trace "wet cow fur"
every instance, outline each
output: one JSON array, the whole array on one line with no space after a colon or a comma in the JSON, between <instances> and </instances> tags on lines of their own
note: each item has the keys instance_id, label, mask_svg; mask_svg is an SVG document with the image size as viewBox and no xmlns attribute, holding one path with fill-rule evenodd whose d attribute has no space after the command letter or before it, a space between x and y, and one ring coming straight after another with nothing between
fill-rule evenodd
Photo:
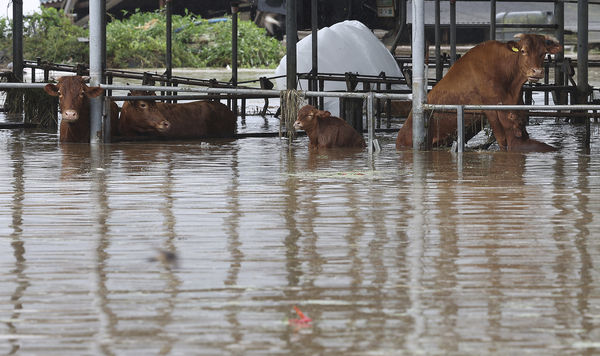
<instances>
[{"instance_id":1,"label":"wet cow fur","mask_svg":"<svg viewBox=\"0 0 600 356\"><path fill-rule=\"evenodd\" d=\"M121 109L120 124L120 132L122 136L134 136L143 135L156 136L173 139L194 138L229 138L235 135L237 117L229 108L220 102L212 101L199 101L177 104L156 102L155 100L141 99L137 100L125 101ZM128 95L135 96L154 96L154 92L132 90Z\"/></svg>"},{"instance_id":2,"label":"wet cow fur","mask_svg":"<svg viewBox=\"0 0 600 356\"><path fill-rule=\"evenodd\" d=\"M297 119L294 124L294 128L304 130L309 138L309 149L313 150L325 148L349 147L362 148L366 147L364 139L356 130L343 120L337 117L331 116L330 112L317 109L310 105L306 105L299 110Z\"/></svg>"},{"instance_id":3,"label":"wet cow fur","mask_svg":"<svg viewBox=\"0 0 600 356\"><path fill-rule=\"evenodd\" d=\"M95 98L102 94L103 90L99 87L88 87L85 82L90 78L79 76L64 76L59 78L56 84L48 84L43 88L49 95L58 96L61 115L60 129L59 138L60 142L71 142L88 143L90 140L90 98ZM118 131L118 121L119 109L116 103L111 102L111 135L116 135Z\"/></svg>"},{"instance_id":4,"label":"wet cow fur","mask_svg":"<svg viewBox=\"0 0 600 356\"><path fill-rule=\"evenodd\" d=\"M554 54L562 50L562 46L554 39L548 36L528 34L520 34L516 36L519 40L506 42L488 41L474 47L459 59L442 79L428 94L427 102L431 104L478 104L495 105L501 103L507 105L514 105L522 103L522 85L528 81L536 81L543 78L543 63L546 53ZM552 147L529 138L524 124L516 122L518 114L499 111L483 111L502 150L514 151L549 151ZM456 112L438 112L433 113L429 123L427 135L428 146L447 145L456 137ZM480 130L483 116L479 113L465 113L465 139L470 139ZM399 131L396 143L397 149L412 147L412 113ZM425 112L427 117L432 113Z\"/></svg>"}]
</instances>

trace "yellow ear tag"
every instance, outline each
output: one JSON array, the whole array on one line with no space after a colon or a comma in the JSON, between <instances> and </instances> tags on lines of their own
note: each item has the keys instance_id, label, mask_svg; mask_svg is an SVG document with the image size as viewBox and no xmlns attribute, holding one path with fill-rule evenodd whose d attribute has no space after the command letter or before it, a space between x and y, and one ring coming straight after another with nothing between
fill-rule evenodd
<instances>
[{"instance_id":1,"label":"yellow ear tag","mask_svg":"<svg viewBox=\"0 0 600 356\"><path fill-rule=\"evenodd\" d=\"M512 51L517 52L519 51L519 49L515 47L512 47Z\"/></svg>"}]
</instances>

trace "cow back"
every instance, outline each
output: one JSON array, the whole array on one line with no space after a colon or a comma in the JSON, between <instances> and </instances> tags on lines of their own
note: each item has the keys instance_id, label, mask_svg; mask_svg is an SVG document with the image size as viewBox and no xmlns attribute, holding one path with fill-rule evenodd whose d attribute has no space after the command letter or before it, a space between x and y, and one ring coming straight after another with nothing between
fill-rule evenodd
<instances>
[{"instance_id":1,"label":"cow back","mask_svg":"<svg viewBox=\"0 0 600 356\"><path fill-rule=\"evenodd\" d=\"M177 104L165 103L158 103L159 109L171 124L171 126L166 136L170 138L203 138L234 137L236 126L236 116L229 108L220 102L208 101L196 101L194 102Z\"/></svg>"},{"instance_id":2,"label":"cow back","mask_svg":"<svg viewBox=\"0 0 600 356\"><path fill-rule=\"evenodd\" d=\"M317 124L311 129L306 132L309 137L311 148L324 148L349 147L364 148L366 145L363 137L351 126L341 118L329 116L330 117L317 117Z\"/></svg>"}]
</instances>

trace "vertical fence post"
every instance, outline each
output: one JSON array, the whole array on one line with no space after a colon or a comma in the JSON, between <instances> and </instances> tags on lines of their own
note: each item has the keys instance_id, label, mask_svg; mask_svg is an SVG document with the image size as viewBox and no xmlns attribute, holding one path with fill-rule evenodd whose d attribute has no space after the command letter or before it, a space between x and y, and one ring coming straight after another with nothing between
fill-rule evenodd
<instances>
[{"instance_id":1,"label":"vertical fence post","mask_svg":"<svg viewBox=\"0 0 600 356\"><path fill-rule=\"evenodd\" d=\"M426 150L426 141L425 118L423 109L423 105L425 101L425 88L426 84L424 78L424 50L425 46L424 25L424 0L415 0L412 2L413 8L413 22L412 30L413 38L412 42L413 50L412 62L413 72L412 88L413 120L412 135L413 149L418 150Z\"/></svg>"},{"instance_id":2,"label":"vertical fence post","mask_svg":"<svg viewBox=\"0 0 600 356\"><path fill-rule=\"evenodd\" d=\"M443 76L443 68L444 64L441 57L441 27L440 0L435 0L435 22L434 26L435 38L435 52L436 82L441 80Z\"/></svg>"},{"instance_id":3,"label":"vertical fence post","mask_svg":"<svg viewBox=\"0 0 600 356\"><path fill-rule=\"evenodd\" d=\"M89 33L90 39L89 43L90 81L90 86L96 86L101 85L103 68L102 67L102 46L105 44L102 40L102 25L104 11L101 0L90 0L89 5ZM102 111L103 95L99 97L90 99L90 143L94 144L98 143L102 143Z\"/></svg>"},{"instance_id":4,"label":"vertical fence post","mask_svg":"<svg viewBox=\"0 0 600 356\"><path fill-rule=\"evenodd\" d=\"M287 90L295 90L297 86L296 78L297 70L297 52L296 50L297 34L296 5L296 0L287 0L286 3L286 68Z\"/></svg>"},{"instance_id":5,"label":"vertical fence post","mask_svg":"<svg viewBox=\"0 0 600 356\"><path fill-rule=\"evenodd\" d=\"M451 51L450 66L452 66L456 60L456 0L450 0L450 41Z\"/></svg>"},{"instance_id":6,"label":"vertical fence post","mask_svg":"<svg viewBox=\"0 0 600 356\"><path fill-rule=\"evenodd\" d=\"M491 40L495 40L496 38L496 0L491 0L490 3L490 25L489 32L490 30L489 39Z\"/></svg>"},{"instance_id":7,"label":"vertical fence post","mask_svg":"<svg viewBox=\"0 0 600 356\"><path fill-rule=\"evenodd\" d=\"M233 86L237 88L238 82L238 16L239 8L237 3L233 3L231 7L232 17L232 73L232 77L231 81ZM232 110L237 117L238 111L238 99L233 97Z\"/></svg>"},{"instance_id":8,"label":"vertical fence post","mask_svg":"<svg viewBox=\"0 0 600 356\"><path fill-rule=\"evenodd\" d=\"M460 153L464 152L465 141L464 128L464 106L460 105L456 107L457 117L457 152Z\"/></svg>"}]
</instances>

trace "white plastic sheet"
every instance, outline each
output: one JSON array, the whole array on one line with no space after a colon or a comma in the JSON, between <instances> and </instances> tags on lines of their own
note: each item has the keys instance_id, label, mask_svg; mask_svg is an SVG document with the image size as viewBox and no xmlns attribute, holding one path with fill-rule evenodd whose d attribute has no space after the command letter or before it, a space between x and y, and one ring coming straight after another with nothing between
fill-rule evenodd
<instances>
[{"instance_id":1,"label":"white plastic sheet","mask_svg":"<svg viewBox=\"0 0 600 356\"><path fill-rule=\"evenodd\" d=\"M365 25L358 21L345 21L318 30L318 67L319 73L336 73L341 74L349 72L365 75L378 75L383 71L388 76L402 77L399 67L390 52L378 38ZM297 73L308 73L312 68L312 36L310 35L297 42ZM339 106L337 98L325 98L325 110L329 111L334 115L339 115ZM340 90L346 90L345 82L331 82L325 82L325 91ZM275 72L277 76L286 74L286 57L284 56ZM287 89L286 77L276 79L277 89ZM306 80L300 80L297 89L308 90L308 84ZM358 89L362 89L362 84L359 84Z\"/></svg>"}]
</instances>

